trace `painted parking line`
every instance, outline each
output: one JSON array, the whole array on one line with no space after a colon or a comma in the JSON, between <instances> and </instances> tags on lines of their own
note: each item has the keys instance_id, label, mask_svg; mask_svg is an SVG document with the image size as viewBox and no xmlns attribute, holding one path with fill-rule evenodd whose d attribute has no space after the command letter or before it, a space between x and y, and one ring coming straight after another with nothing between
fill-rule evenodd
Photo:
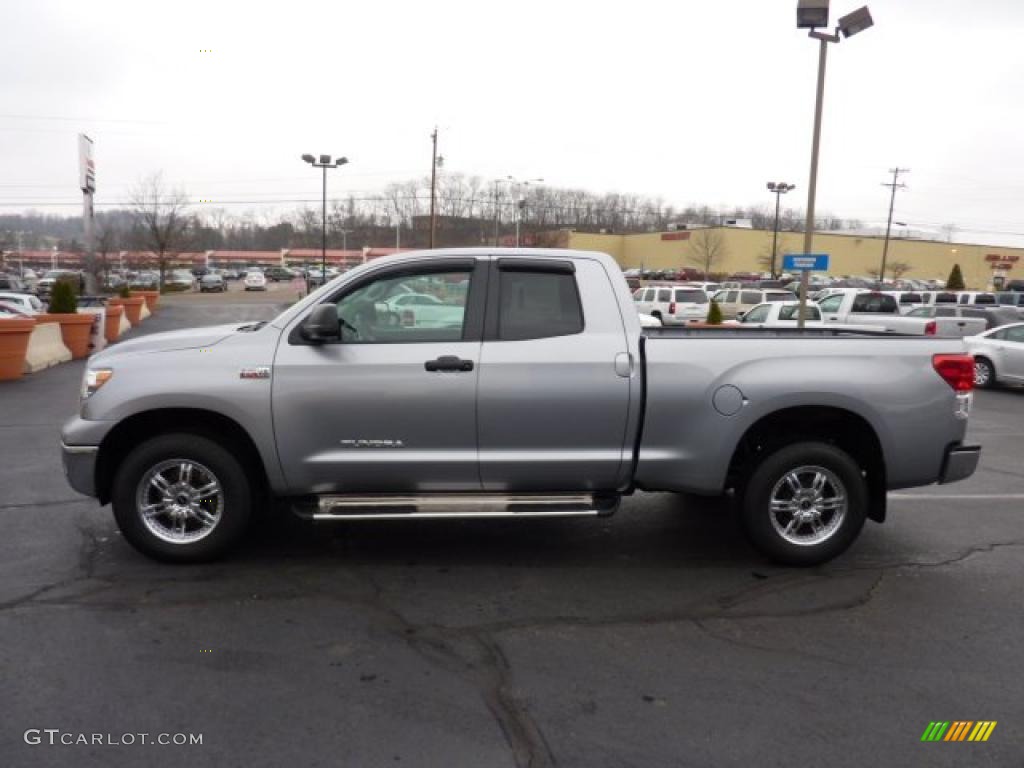
<instances>
[{"instance_id":1,"label":"painted parking line","mask_svg":"<svg viewBox=\"0 0 1024 768\"><path fill-rule=\"evenodd\" d=\"M918 494L910 493L889 493L888 498L894 500L951 500L974 501L1009 501L1024 500L1024 493L994 494L932 494L922 493Z\"/></svg>"}]
</instances>

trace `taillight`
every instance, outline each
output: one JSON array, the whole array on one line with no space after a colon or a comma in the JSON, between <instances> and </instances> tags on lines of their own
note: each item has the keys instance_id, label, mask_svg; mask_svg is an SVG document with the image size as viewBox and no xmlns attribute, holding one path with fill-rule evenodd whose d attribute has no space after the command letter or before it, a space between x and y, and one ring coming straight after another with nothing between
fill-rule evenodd
<instances>
[{"instance_id":1,"label":"taillight","mask_svg":"<svg viewBox=\"0 0 1024 768\"><path fill-rule=\"evenodd\" d=\"M676 302L672 301L669 305L668 312L673 315L676 313Z\"/></svg>"},{"instance_id":2,"label":"taillight","mask_svg":"<svg viewBox=\"0 0 1024 768\"><path fill-rule=\"evenodd\" d=\"M927 322L924 329L924 335L933 336L937 334L937 324L935 320L930 320L932 321Z\"/></svg>"},{"instance_id":3,"label":"taillight","mask_svg":"<svg viewBox=\"0 0 1024 768\"><path fill-rule=\"evenodd\" d=\"M957 393L970 392L974 387L974 359L971 355L955 354L937 354L932 357L933 368Z\"/></svg>"}]
</instances>

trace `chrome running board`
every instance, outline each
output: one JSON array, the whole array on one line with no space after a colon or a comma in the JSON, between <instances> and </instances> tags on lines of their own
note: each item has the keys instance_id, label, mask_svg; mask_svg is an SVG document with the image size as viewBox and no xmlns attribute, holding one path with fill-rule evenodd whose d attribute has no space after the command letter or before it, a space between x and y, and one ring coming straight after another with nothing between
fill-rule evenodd
<instances>
[{"instance_id":1,"label":"chrome running board","mask_svg":"<svg viewBox=\"0 0 1024 768\"><path fill-rule=\"evenodd\" d=\"M539 494L535 495L465 494L407 496L359 496L327 495L318 497L311 516L313 520L361 520L483 518L570 517L599 516L611 514L618 505L618 497L587 494Z\"/></svg>"}]
</instances>

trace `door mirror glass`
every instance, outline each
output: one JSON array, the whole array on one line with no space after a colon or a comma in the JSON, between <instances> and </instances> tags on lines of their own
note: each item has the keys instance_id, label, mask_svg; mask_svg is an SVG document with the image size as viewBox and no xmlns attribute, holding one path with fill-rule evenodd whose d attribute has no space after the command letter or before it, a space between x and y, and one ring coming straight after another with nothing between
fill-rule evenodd
<instances>
[{"instance_id":1,"label":"door mirror glass","mask_svg":"<svg viewBox=\"0 0 1024 768\"><path fill-rule=\"evenodd\" d=\"M336 341L340 339L340 325L336 308L334 304L321 304L314 308L302 325L302 335L309 341L321 343L331 341Z\"/></svg>"}]
</instances>

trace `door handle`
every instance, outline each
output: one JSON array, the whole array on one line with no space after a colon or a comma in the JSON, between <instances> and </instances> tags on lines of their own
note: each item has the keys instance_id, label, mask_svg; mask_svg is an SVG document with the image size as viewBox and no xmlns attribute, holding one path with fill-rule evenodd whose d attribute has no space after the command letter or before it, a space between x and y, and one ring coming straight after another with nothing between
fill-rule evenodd
<instances>
[{"instance_id":1,"label":"door handle","mask_svg":"<svg viewBox=\"0 0 1024 768\"><path fill-rule=\"evenodd\" d=\"M425 370L432 372L442 371L461 372L468 372L473 370L474 364L472 360L465 360L453 355L445 355L433 360L424 362Z\"/></svg>"}]
</instances>

